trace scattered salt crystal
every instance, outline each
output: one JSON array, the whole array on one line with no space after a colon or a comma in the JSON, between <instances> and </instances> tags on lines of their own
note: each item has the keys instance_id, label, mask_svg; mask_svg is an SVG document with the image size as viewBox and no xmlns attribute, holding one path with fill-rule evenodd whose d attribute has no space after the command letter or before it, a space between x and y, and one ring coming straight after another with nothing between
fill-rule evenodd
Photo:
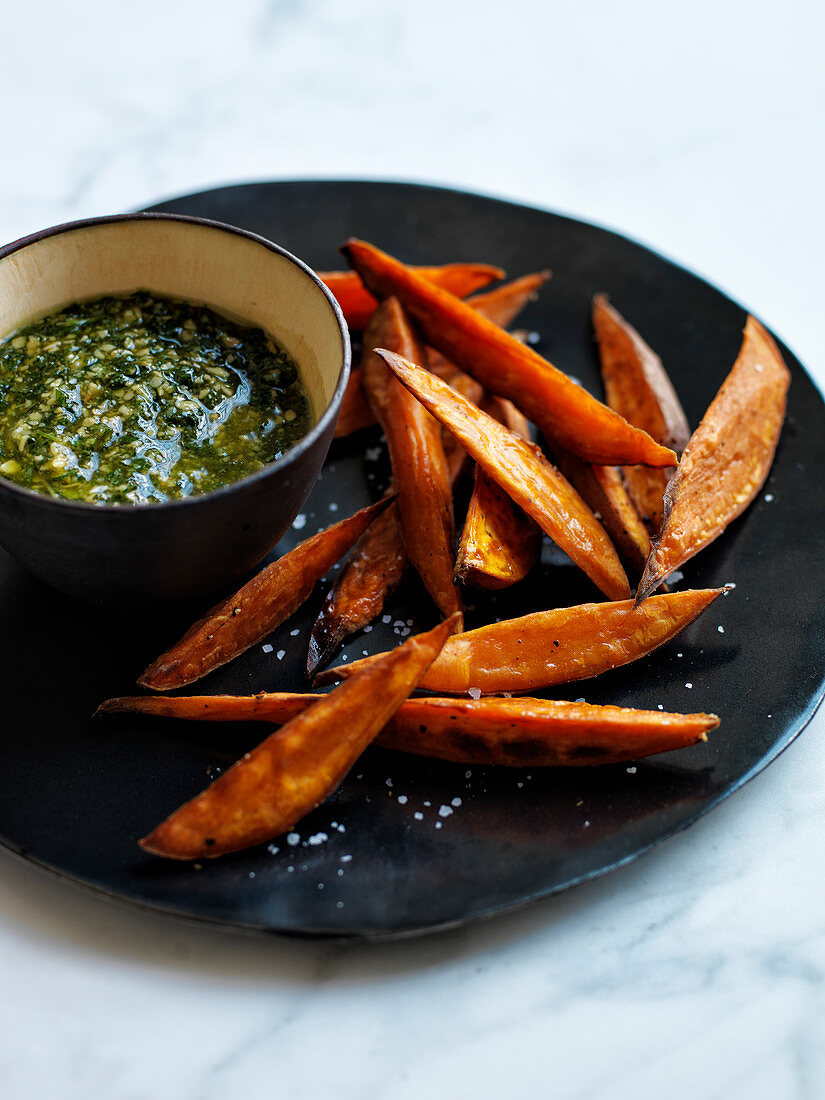
<instances>
[{"instance_id":1,"label":"scattered salt crystal","mask_svg":"<svg viewBox=\"0 0 825 1100\"><path fill-rule=\"evenodd\" d=\"M388 614L384 614L386 615L382 615L382 622L386 624L386 623L390 623L392 620L392 616Z\"/></svg>"},{"instance_id":2,"label":"scattered salt crystal","mask_svg":"<svg viewBox=\"0 0 825 1100\"><path fill-rule=\"evenodd\" d=\"M408 797L405 795L399 795L397 800L399 804L404 805L408 802Z\"/></svg>"},{"instance_id":3,"label":"scattered salt crystal","mask_svg":"<svg viewBox=\"0 0 825 1100\"><path fill-rule=\"evenodd\" d=\"M630 766L625 770L629 774L636 774L637 770L636 766Z\"/></svg>"},{"instance_id":4,"label":"scattered salt crystal","mask_svg":"<svg viewBox=\"0 0 825 1100\"><path fill-rule=\"evenodd\" d=\"M393 622L393 626L399 628L404 626L405 625L403 621L403 620L398 619Z\"/></svg>"},{"instance_id":5,"label":"scattered salt crystal","mask_svg":"<svg viewBox=\"0 0 825 1100\"><path fill-rule=\"evenodd\" d=\"M324 888L324 883L320 881L317 885L318 890L323 890Z\"/></svg>"},{"instance_id":6,"label":"scattered salt crystal","mask_svg":"<svg viewBox=\"0 0 825 1100\"><path fill-rule=\"evenodd\" d=\"M298 514L292 524L294 529L299 530L303 528L306 525L307 517L305 514Z\"/></svg>"},{"instance_id":7,"label":"scattered salt crystal","mask_svg":"<svg viewBox=\"0 0 825 1100\"><path fill-rule=\"evenodd\" d=\"M479 700L482 693L480 689L476 687L470 687L468 690L468 695L474 700Z\"/></svg>"},{"instance_id":8,"label":"scattered salt crystal","mask_svg":"<svg viewBox=\"0 0 825 1100\"><path fill-rule=\"evenodd\" d=\"M576 703L585 703L585 701L586 701L584 697L580 697L575 700Z\"/></svg>"},{"instance_id":9,"label":"scattered salt crystal","mask_svg":"<svg viewBox=\"0 0 825 1100\"><path fill-rule=\"evenodd\" d=\"M262 646L262 651L267 654L272 652L274 647L271 644L267 643Z\"/></svg>"},{"instance_id":10,"label":"scattered salt crystal","mask_svg":"<svg viewBox=\"0 0 825 1100\"><path fill-rule=\"evenodd\" d=\"M440 817L446 817L450 816L454 812L452 808L447 805L441 805L438 812Z\"/></svg>"},{"instance_id":11,"label":"scattered salt crystal","mask_svg":"<svg viewBox=\"0 0 825 1100\"><path fill-rule=\"evenodd\" d=\"M409 627L404 627L402 631L400 632L402 637L405 637L409 635L411 631Z\"/></svg>"},{"instance_id":12,"label":"scattered salt crystal","mask_svg":"<svg viewBox=\"0 0 825 1100\"><path fill-rule=\"evenodd\" d=\"M441 821L437 821L436 823L435 821L435 828L437 829L441 829L443 824Z\"/></svg>"},{"instance_id":13,"label":"scattered salt crystal","mask_svg":"<svg viewBox=\"0 0 825 1100\"><path fill-rule=\"evenodd\" d=\"M345 826L342 824L338 824L336 827L338 832L343 834L346 830L345 831Z\"/></svg>"},{"instance_id":14,"label":"scattered salt crystal","mask_svg":"<svg viewBox=\"0 0 825 1100\"><path fill-rule=\"evenodd\" d=\"M372 631L373 627L370 623L369 625L367 625L363 628L365 633L368 633Z\"/></svg>"},{"instance_id":15,"label":"scattered salt crystal","mask_svg":"<svg viewBox=\"0 0 825 1100\"><path fill-rule=\"evenodd\" d=\"M459 797L454 797L451 801L451 806L458 807L462 805L462 799Z\"/></svg>"},{"instance_id":16,"label":"scattered salt crystal","mask_svg":"<svg viewBox=\"0 0 825 1100\"><path fill-rule=\"evenodd\" d=\"M428 800L424 800L423 805L426 807L430 807L432 803Z\"/></svg>"},{"instance_id":17,"label":"scattered salt crystal","mask_svg":"<svg viewBox=\"0 0 825 1100\"><path fill-rule=\"evenodd\" d=\"M308 838L308 843L313 846L317 846L329 839L327 832L320 832Z\"/></svg>"},{"instance_id":18,"label":"scattered salt crystal","mask_svg":"<svg viewBox=\"0 0 825 1100\"><path fill-rule=\"evenodd\" d=\"M678 658L682 658L683 657L683 653L681 652L677 652L677 656Z\"/></svg>"},{"instance_id":19,"label":"scattered salt crystal","mask_svg":"<svg viewBox=\"0 0 825 1100\"><path fill-rule=\"evenodd\" d=\"M684 575L682 571L678 570L674 570L667 578L669 583L677 583L684 579Z\"/></svg>"},{"instance_id":20,"label":"scattered salt crystal","mask_svg":"<svg viewBox=\"0 0 825 1100\"><path fill-rule=\"evenodd\" d=\"M365 650L362 650L362 655L366 657L367 655L368 657L369 653L367 649L363 649Z\"/></svg>"},{"instance_id":21,"label":"scattered salt crystal","mask_svg":"<svg viewBox=\"0 0 825 1100\"><path fill-rule=\"evenodd\" d=\"M766 493L764 496L764 500L769 503L772 502L775 498L773 493Z\"/></svg>"},{"instance_id":22,"label":"scattered salt crystal","mask_svg":"<svg viewBox=\"0 0 825 1100\"><path fill-rule=\"evenodd\" d=\"M248 875L248 876L250 879L254 879L255 877L255 873L254 871L250 871Z\"/></svg>"},{"instance_id":23,"label":"scattered salt crystal","mask_svg":"<svg viewBox=\"0 0 825 1100\"><path fill-rule=\"evenodd\" d=\"M684 686L688 689L692 689L693 687L693 683L691 682L686 682Z\"/></svg>"},{"instance_id":24,"label":"scattered salt crystal","mask_svg":"<svg viewBox=\"0 0 825 1100\"><path fill-rule=\"evenodd\" d=\"M337 871L337 875L341 878L344 874L344 869L340 867Z\"/></svg>"},{"instance_id":25,"label":"scattered salt crystal","mask_svg":"<svg viewBox=\"0 0 825 1100\"><path fill-rule=\"evenodd\" d=\"M721 634L725 633L724 627L720 625L717 627L717 631Z\"/></svg>"},{"instance_id":26,"label":"scattered salt crystal","mask_svg":"<svg viewBox=\"0 0 825 1100\"><path fill-rule=\"evenodd\" d=\"M352 861L353 857L350 853L349 855L344 855L340 857L340 862L345 863Z\"/></svg>"},{"instance_id":27,"label":"scattered salt crystal","mask_svg":"<svg viewBox=\"0 0 825 1100\"><path fill-rule=\"evenodd\" d=\"M472 771L468 769L465 773L465 779L470 779L472 775Z\"/></svg>"},{"instance_id":28,"label":"scattered salt crystal","mask_svg":"<svg viewBox=\"0 0 825 1100\"><path fill-rule=\"evenodd\" d=\"M661 704L657 704L657 706L658 710L663 711L664 709L663 705Z\"/></svg>"},{"instance_id":29,"label":"scattered salt crystal","mask_svg":"<svg viewBox=\"0 0 825 1100\"><path fill-rule=\"evenodd\" d=\"M414 815L414 819L419 821L424 819L423 818L423 813L419 811L415 811L413 817Z\"/></svg>"},{"instance_id":30,"label":"scattered salt crystal","mask_svg":"<svg viewBox=\"0 0 825 1100\"><path fill-rule=\"evenodd\" d=\"M278 846L273 843L269 845L267 849L269 853L273 855L277 854L281 850Z\"/></svg>"},{"instance_id":31,"label":"scattered salt crystal","mask_svg":"<svg viewBox=\"0 0 825 1100\"><path fill-rule=\"evenodd\" d=\"M763 366L759 363L754 363L754 370L760 373L763 372Z\"/></svg>"},{"instance_id":32,"label":"scattered salt crystal","mask_svg":"<svg viewBox=\"0 0 825 1100\"><path fill-rule=\"evenodd\" d=\"M293 847L298 845L300 842L300 834L294 832L287 834L287 844Z\"/></svg>"},{"instance_id":33,"label":"scattered salt crystal","mask_svg":"<svg viewBox=\"0 0 825 1100\"><path fill-rule=\"evenodd\" d=\"M390 787L390 789L393 785L393 781L389 776L385 781L386 786Z\"/></svg>"},{"instance_id":34,"label":"scattered salt crystal","mask_svg":"<svg viewBox=\"0 0 825 1100\"><path fill-rule=\"evenodd\" d=\"M344 902L340 900L336 902L336 907L341 910L344 906Z\"/></svg>"},{"instance_id":35,"label":"scattered salt crystal","mask_svg":"<svg viewBox=\"0 0 825 1100\"><path fill-rule=\"evenodd\" d=\"M337 512L339 508L338 504L334 502L331 502L328 507L330 512Z\"/></svg>"},{"instance_id":36,"label":"scattered salt crystal","mask_svg":"<svg viewBox=\"0 0 825 1100\"><path fill-rule=\"evenodd\" d=\"M276 656L278 660L283 660L287 652L283 649L281 649L277 652Z\"/></svg>"},{"instance_id":37,"label":"scattered salt crystal","mask_svg":"<svg viewBox=\"0 0 825 1100\"><path fill-rule=\"evenodd\" d=\"M294 872L294 866L290 864L290 865L287 866L287 872L290 873Z\"/></svg>"},{"instance_id":38,"label":"scattered salt crystal","mask_svg":"<svg viewBox=\"0 0 825 1100\"><path fill-rule=\"evenodd\" d=\"M382 451L382 447L373 447L365 449L365 458L369 461L376 461L380 456Z\"/></svg>"},{"instance_id":39,"label":"scattered salt crystal","mask_svg":"<svg viewBox=\"0 0 825 1100\"><path fill-rule=\"evenodd\" d=\"M517 783L517 787L521 789L522 787L523 789L524 784L522 781L518 781Z\"/></svg>"},{"instance_id":40,"label":"scattered salt crystal","mask_svg":"<svg viewBox=\"0 0 825 1100\"><path fill-rule=\"evenodd\" d=\"M584 829L585 828L587 828L590 826L590 822L589 820L585 820L583 824Z\"/></svg>"},{"instance_id":41,"label":"scattered salt crystal","mask_svg":"<svg viewBox=\"0 0 825 1100\"><path fill-rule=\"evenodd\" d=\"M295 628L290 632L290 636L295 637L299 635L300 633L300 628Z\"/></svg>"}]
</instances>

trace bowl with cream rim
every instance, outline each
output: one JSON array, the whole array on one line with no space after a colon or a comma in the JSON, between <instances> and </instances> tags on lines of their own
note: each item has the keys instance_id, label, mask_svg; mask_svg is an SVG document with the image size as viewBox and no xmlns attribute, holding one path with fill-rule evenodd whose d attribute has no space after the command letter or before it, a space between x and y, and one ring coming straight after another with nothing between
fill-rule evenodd
<instances>
[{"instance_id":1,"label":"bowl with cream rim","mask_svg":"<svg viewBox=\"0 0 825 1100\"><path fill-rule=\"evenodd\" d=\"M276 244L243 230L202 219L152 213L109 216L53 227L0 248L0 545L34 575L68 594L100 604L130 608L203 598L235 582L261 561L288 529L315 484L330 444L351 364L348 332L336 300L308 266Z\"/></svg>"}]
</instances>

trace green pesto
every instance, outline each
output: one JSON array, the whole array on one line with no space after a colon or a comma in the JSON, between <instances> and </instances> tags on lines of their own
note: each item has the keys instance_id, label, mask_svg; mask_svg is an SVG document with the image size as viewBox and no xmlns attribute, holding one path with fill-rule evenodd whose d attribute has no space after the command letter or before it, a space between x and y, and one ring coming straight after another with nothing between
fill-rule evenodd
<instances>
[{"instance_id":1,"label":"green pesto","mask_svg":"<svg viewBox=\"0 0 825 1100\"><path fill-rule=\"evenodd\" d=\"M289 450L311 427L310 405L293 360L262 330L235 324L205 307L139 293L123 298L111 297L75 304L26 326L0 344L0 476L48 495L98 503L141 503L172 500L207 492L250 475Z\"/></svg>"}]
</instances>

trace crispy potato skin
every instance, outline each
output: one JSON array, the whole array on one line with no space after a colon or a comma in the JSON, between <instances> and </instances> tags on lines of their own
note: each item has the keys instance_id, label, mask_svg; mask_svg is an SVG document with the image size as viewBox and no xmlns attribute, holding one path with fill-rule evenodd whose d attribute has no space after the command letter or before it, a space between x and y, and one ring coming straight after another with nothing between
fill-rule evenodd
<instances>
[{"instance_id":1,"label":"crispy potato skin","mask_svg":"<svg viewBox=\"0 0 825 1100\"><path fill-rule=\"evenodd\" d=\"M682 714L521 697L517 699L486 698L474 700L429 697L405 700L375 740L383 747L464 764L514 767L578 766L616 763L685 747L706 739L706 733L720 725L718 717L711 714ZM286 722L318 703L325 696L291 693L260 694L256 696L138 697L110 700L99 708L99 714L140 713L200 721L255 721Z\"/></svg>"},{"instance_id":2,"label":"crispy potato skin","mask_svg":"<svg viewBox=\"0 0 825 1100\"><path fill-rule=\"evenodd\" d=\"M333 294L338 302L349 327L358 330L365 328L378 303L366 288L357 273L353 271L329 271L316 273ZM477 263L455 263L446 265L418 267L414 269L426 280L440 286L450 293L463 298L488 284L504 277L504 271L492 265Z\"/></svg>"},{"instance_id":3,"label":"crispy potato skin","mask_svg":"<svg viewBox=\"0 0 825 1100\"><path fill-rule=\"evenodd\" d=\"M635 426L645 431L657 442L679 454L685 449L690 433L685 413L660 359L603 295L596 295L593 304L593 322L600 355L601 370L607 404ZM622 471L629 496L650 535L657 533L663 520L663 495L673 472L673 468L657 469L640 466L628 466Z\"/></svg>"},{"instance_id":4,"label":"crispy potato skin","mask_svg":"<svg viewBox=\"0 0 825 1100\"><path fill-rule=\"evenodd\" d=\"M333 792L360 755L412 690L458 621L453 619L444 621L427 634L415 636L298 715L236 763L203 792L181 807L139 843L146 852L174 859L211 858L261 843L289 829Z\"/></svg>"},{"instance_id":5,"label":"crispy potato skin","mask_svg":"<svg viewBox=\"0 0 825 1100\"><path fill-rule=\"evenodd\" d=\"M172 647L161 655L139 678L138 684L151 690L170 690L193 682L226 663L262 639L290 616L306 599L319 579L342 557L376 517L390 505L392 498L385 498L309 538L262 570L237 592L211 609Z\"/></svg>"},{"instance_id":6,"label":"crispy potato skin","mask_svg":"<svg viewBox=\"0 0 825 1100\"><path fill-rule=\"evenodd\" d=\"M352 239L342 249L371 291L380 298L396 295L420 328L427 342L484 385L489 392L511 399L541 430L547 438L558 442L587 460L604 464L642 463L657 466L674 465L675 455L588 394L585 390L527 346L453 296L427 282L397 260L364 242Z\"/></svg>"},{"instance_id":7,"label":"crispy potato skin","mask_svg":"<svg viewBox=\"0 0 825 1100\"><path fill-rule=\"evenodd\" d=\"M630 594L627 580L615 550L601 525L575 490L547 460L536 446L522 439L450 388L447 384L398 356L382 349L381 356L404 384L459 440L466 451L505 491L571 558L610 599L624 599Z\"/></svg>"},{"instance_id":8,"label":"crispy potato skin","mask_svg":"<svg viewBox=\"0 0 825 1100\"><path fill-rule=\"evenodd\" d=\"M327 663L343 639L370 623L383 609L386 599L400 582L408 564L398 514L398 504L395 500L386 511L375 519L359 539L352 554L330 590L325 604L315 621L308 645L307 674L311 678L318 668Z\"/></svg>"},{"instance_id":9,"label":"crispy potato skin","mask_svg":"<svg viewBox=\"0 0 825 1100\"><path fill-rule=\"evenodd\" d=\"M406 553L444 617L461 612L461 596L454 582L454 526L451 481L442 443L440 425L418 400L401 384L375 349L385 347L419 363L426 362L426 352L408 322L400 303L389 297L375 312L365 332L363 363L364 388L373 411L385 433L393 471L393 483L398 495L398 510Z\"/></svg>"},{"instance_id":10,"label":"crispy potato skin","mask_svg":"<svg viewBox=\"0 0 825 1100\"><path fill-rule=\"evenodd\" d=\"M665 518L660 534L656 537L638 590L637 603L648 597L670 574L717 538L750 504L764 484L770 470L784 420L790 374L773 339L756 319L748 316L742 346L733 367L687 445L678 468L668 486L664 501Z\"/></svg>"},{"instance_id":11,"label":"crispy potato skin","mask_svg":"<svg viewBox=\"0 0 825 1100\"><path fill-rule=\"evenodd\" d=\"M636 608L632 600L587 604L535 613L478 628L450 639L419 685L423 689L451 694L465 694L471 687L489 695L502 692L523 693L594 676L639 659L669 641L701 614L725 589L720 588L659 594ZM319 685L347 677L375 658L367 658L331 669L316 678Z\"/></svg>"}]
</instances>

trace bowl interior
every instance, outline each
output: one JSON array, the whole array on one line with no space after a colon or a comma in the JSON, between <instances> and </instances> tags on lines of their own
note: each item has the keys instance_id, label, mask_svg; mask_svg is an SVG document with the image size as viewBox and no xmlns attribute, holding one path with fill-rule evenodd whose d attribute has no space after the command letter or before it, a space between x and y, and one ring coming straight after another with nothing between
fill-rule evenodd
<instances>
[{"instance_id":1,"label":"bowl interior","mask_svg":"<svg viewBox=\"0 0 825 1100\"><path fill-rule=\"evenodd\" d=\"M263 328L294 358L311 402L314 420L317 424L333 400L345 356L344 337L326 293L293 258L261 240L219 225L145 216L134 216L59 229L12 251L0 260L0 338L32 320L79 300L144 290L160 295L202 303L233 320Z\"/></svg>"}]
</instances>

